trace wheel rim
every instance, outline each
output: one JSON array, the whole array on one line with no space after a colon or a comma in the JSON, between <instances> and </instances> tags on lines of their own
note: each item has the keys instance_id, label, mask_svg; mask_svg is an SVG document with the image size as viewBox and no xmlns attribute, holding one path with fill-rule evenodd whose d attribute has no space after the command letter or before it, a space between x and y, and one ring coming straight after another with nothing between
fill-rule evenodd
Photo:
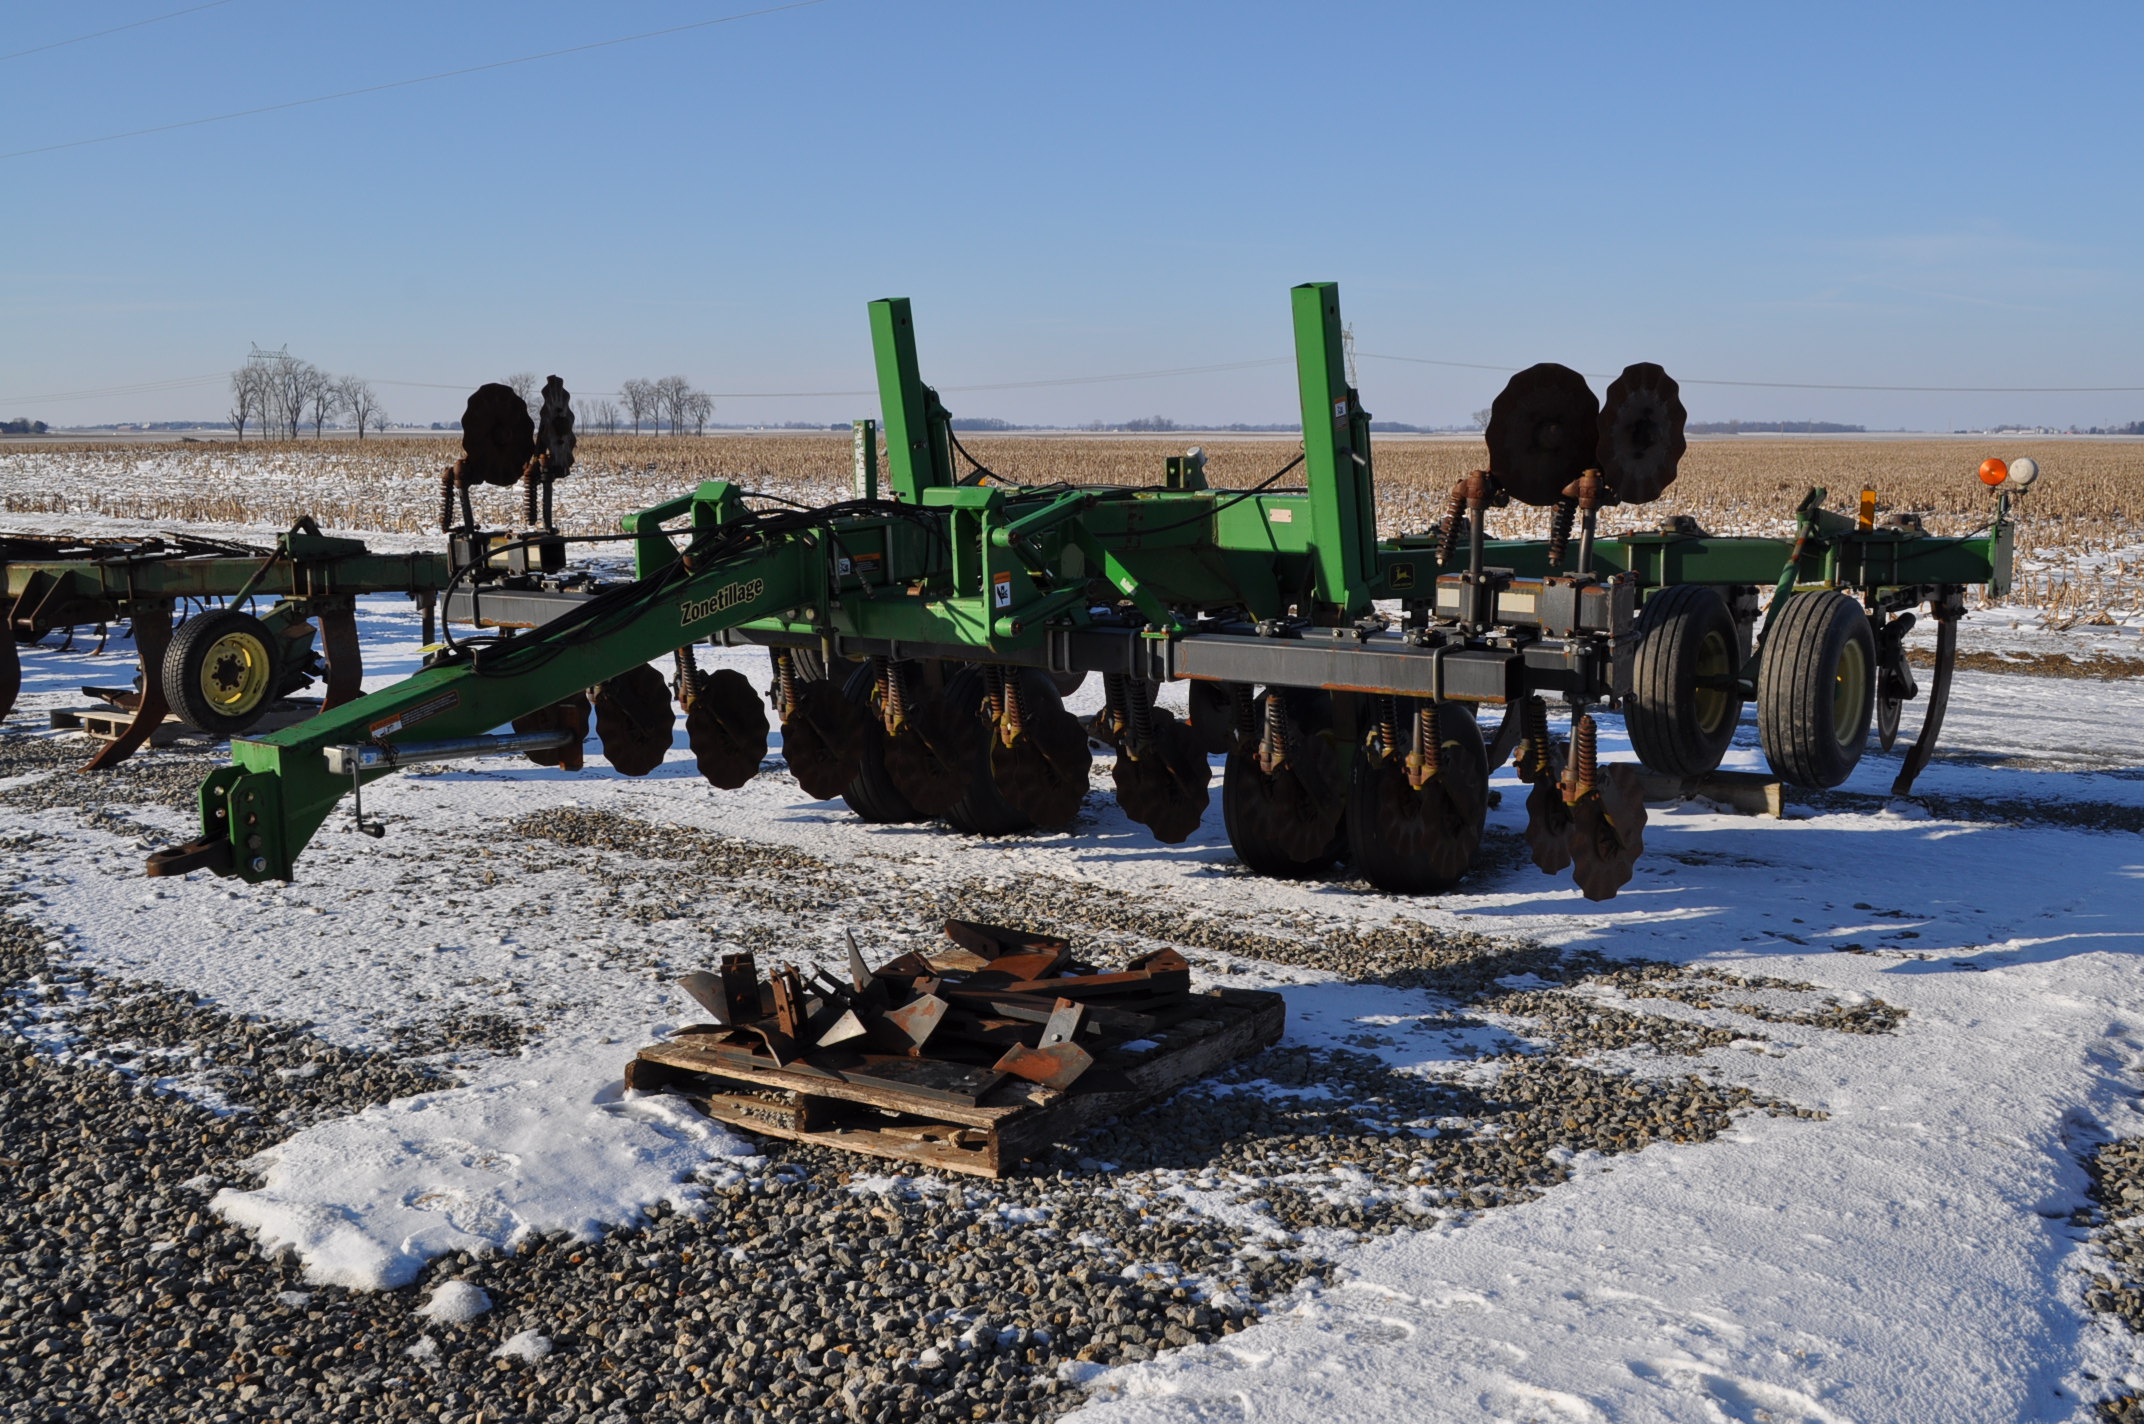
<instances>
[{"instance_id":1,"label":"wheel rim","mask_svg":"<svg viewBox=\"0 0 2144 1424\"><path fill-rule=\"evenodd\" d=\"M1832 706L1834 736L1841 746L1851 746L1866 732L1861 720L1868 689L1868 665L1865 651L1859 642L1849 641L1842 650L1835 676Z\"/></svg>"},{"instance_id":2,"label":"wheel rim","mask_svg":"<svg viewBox=\"0 0 2144 1424\"><path fill-rule=\"evenodd\" d=\"M204 699L217 713L228 716L243 715L258 706L267 695L271 666L268 647L257 637L249 633L233 631L212 642L201 663L197 685Z\"/></svg>"},{"instance_id":3,"label":"wheel rim","mask_svg":"<svg viewBox=\"0 0 2144 1424\"><path fill-rule=\"evenodd\" d=\"M1734 673L1727 638L1716 631L1706 635L1700 645L1695 667L1697 684L1693 694L1692 714L1700 731L1707 736L1716 734L1729 714L1731 701L1729 691L1720 684Z\"/></svg>"}]
</instances>

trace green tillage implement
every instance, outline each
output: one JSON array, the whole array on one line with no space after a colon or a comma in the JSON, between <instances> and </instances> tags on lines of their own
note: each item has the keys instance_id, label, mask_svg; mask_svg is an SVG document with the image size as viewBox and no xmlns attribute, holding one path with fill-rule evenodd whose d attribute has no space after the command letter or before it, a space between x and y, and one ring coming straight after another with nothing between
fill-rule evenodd
<instances>
[{"instance_id":1,"label":"green tillage implement","mask_svg":"<svg viewBox=\"0 0 2144 1424\"><path fill-rule=\"evenodd\" d=\"M937 393L921 381L907 301L871 303L890 498L879 498L871 423L859 422L858 498L813 510L756 510L749 492L719 481L623 521L637 558L635 580L593 593L560 591L500 568L515 541L486 535L492 556L455 574L448 615L505 631L437 649L419 674L283 732L234 742L234 760L203 785L200 838L152 856L150 874L206 869L252 881L291 877L296 859L343 795L407 762L510 750L577 767L592 692L606 754L622 771L644 773L669 745L670 709L649 663L675 653L693 750L709 780L730 787L758 769L767 716L737 673L697 676L689 651L699 640L772 649L785 755L803 787L879 820L945 819L969 831L1064 825L1085 793L1089 733L1114 747L1119 803L1164 840L1184 840L1208 803L1209 754L1226 753L1223 804L1231 845L1260 874L1314 875L1345 859L1381 889L1433 892L1465 876L1483 835L1489 770L1514 751L1533 789L1528 840L1544 870L1570 869L1587 896L1603 899L1628 879L1645 817L1631 768L1599 764L1591 709L1617 707L1648 718L1652 744L1701 760L1726 708L1758 696L1760 728L1804 781L1823 782L1859 753L1872 707L1900 698L1895 610L1930 602L1949 633L1967 584L2006 584L2010 534L2000 506L1990 532L1959 540L1861 526L1805 503L1796 540L1714 538L1693 530L1594 538L1590 513L1575 571L1543 541L1489 541L1483 527L1496 480L1475 475L1464 529L1378 541L1369 417L1345 378L1337 288L1313 283L1291 292L1303 422L1302 489L1275 488L1291 464L1251 491L1207 489L1200 458L1171 459L1163 482L1144 488L1024 487L955 464L962 451ZM1065 678L1101 673L1106 709L1082 727L1056 701ZM1189 723L1153 704L1159 683L1192 681ZM1570 744L1548 733L1545 697L1570 705ZM1757 587L1776 588L1770 634L1753 634ZM1481 704L1504 709L1493 738L1476 729Z\"/></svg>"},{"instance_id":2,"label":"green tillage implement","mask_svg":"<svg viewBox=\"0 0 2144 1424\"><path fill-rule=\"evenodd\" d=\"M133 718L83 769L105 769L132 754L170 713L203 730L229 736L253 724L282 693L323 672L325 707L357 698L363 674L354 605L358 596L402 592L424 603L429 642L433 604L451 574L447 557L438 553L376 554L360 540L322 535L311 517L304 517L269 550L171 538L81 540L8 536L0 545L10 637L0 640L0 717L12 708L21 684L15 643L34 641L55 628L130 622L143 672L138 690L117 693ZM191 602L199 610L173 630L172 613ZM258 619L238 607L250 599L271 605ZM325 668L314 668L315 619Z\"/></svg>"}]
</instances>

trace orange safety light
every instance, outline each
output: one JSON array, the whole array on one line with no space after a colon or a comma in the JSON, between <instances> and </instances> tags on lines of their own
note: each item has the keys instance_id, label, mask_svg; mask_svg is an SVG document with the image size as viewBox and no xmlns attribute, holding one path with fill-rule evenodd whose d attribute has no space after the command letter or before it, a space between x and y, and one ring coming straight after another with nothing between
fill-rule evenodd
<instances>
[{"instance_id":1,"label":"orange safety light","mask_svg":"<svg viewBox=\"0 0 2144 1424\"><path fill-rule=\"evenodd\" d=\"M2008 477L2009 471L2006 462L1996 457L1989 457L1982 462L1978 472L1980 480L1986 485L1992 487L2001 485Z\"/></svg>"},{"instance_id":2,"label":"orange safety light","mask_svg":"<svg viewBox=\"0 0 2144 1424\"><path fill-rule=\"evenodd\" d=\"M1860 530L1866 531L1873 528L1876 500L1874 489L1864 488L1860 495L1857 525Z\"/></svg>"}]
</instances>

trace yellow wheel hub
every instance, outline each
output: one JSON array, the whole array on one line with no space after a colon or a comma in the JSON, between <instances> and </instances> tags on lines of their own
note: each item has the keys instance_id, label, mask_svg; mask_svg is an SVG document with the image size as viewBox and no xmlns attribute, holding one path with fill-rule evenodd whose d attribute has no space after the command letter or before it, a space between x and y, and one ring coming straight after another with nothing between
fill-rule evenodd
<instances>
[{"instance_id":1,"label":"yellow wheel hub","mask_svg":"<svg viewBox=\"0 0 2144 1424\"><path fill-rule=\"evenodd\" d=\"M199 690L210 707L225 715L241 715L255 709L267 696L271 664L269 649L253 634L241 631L226 634L210 645L201 663L198 679Z\"/></svg>"},{"instance_id":2,"label":"yellow wheel hub","mask_svg":"<svg viewBox=\"0 0 2144 1424\"><path fill-rule=\"evenodd\" d=\"M1716 734L1728 715L1731 702L1729 690L1719 684L1734 673L1729 640L1717 631L1707 635L1700 644L1695 669L1698 685L1693 692L1693 713L1700 732L1708 736Z\"/></svg>"},{"instance_id":3,"label":"yellow wheel hub","mask_svg":"<svg viewBox=\"0 0 2144 1424\"><path fill-rule=\"evenodd\" d=\"M1832 707L1834 735L1841 746L1851 746L1866 732L1860 721L1862 708L1866 705L1869 682L1869 665L1864 649L1858 642L1848 642L1842 651L1835 677Z\"/></svg>"}]
</instances>

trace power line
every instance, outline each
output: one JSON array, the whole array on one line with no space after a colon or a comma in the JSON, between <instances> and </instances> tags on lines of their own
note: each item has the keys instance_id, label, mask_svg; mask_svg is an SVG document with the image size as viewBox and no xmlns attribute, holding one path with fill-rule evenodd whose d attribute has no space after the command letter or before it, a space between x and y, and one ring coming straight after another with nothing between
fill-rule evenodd
<instances>
[{"instance_id":1,"label":"power line","mask_svg":"<svg viewBox=\"0 0 2144 1424\"><path fill-rule=\"evenodd\" d=\"M232 0L208 0L208 2L129 23L5 54L0 54L0 62L39 53L154 24L230 3Z\"/></svg>"},{"instance_id":2,"label":"power line","mask_svg":"<svg viewBox=\"0 0 2144 1424\"><path fill-rule=\"evenodd\" d=\"M677 34L819 4L827 0L791 0L785 3L696 22L426 75L215 115L0 154L0 161L205 125L417 85Z\"/></svg>"},{"instance_id":3,"label":"power line","mask_svg":"<svg viewBox=\"0 0 2144 1424\"><path fill-rule=\"evenodd\" d=\"M1941 386L1752 381L1677 376L1677 384L1762 389L1781 389L1856 392L1995 394L2045 393L2066 394L2144 392L2144 386ZM1369 359L1472 370L1513 371L1513 366L1371 353L1359 353ZM1611 372L1580 373L1594 379L1612 379Z\"/></svg>"},{"instance_id":4,"label":"power line","mask_svg":"<svg viewBox=\"0 0 2144 1424\"><path fill-rule=\"evenodd\" d=\"M1744 381L1679 377L1679 384L1746 388L1901 393L2015 394L2027 393L2080 394L2144 392L2144 386L2092 386L2088 387L2006 386L1973 387ZM1289 358L1272 358L1115 373L939 387L943 393L954 394L1072 387L1267 368L1291 364ZM18 408L36 404L154 394L225 382L226 372L63 392L0 397L0 407ZM718 400L815 399L872 398L880 393L873 388L839 390L759 391L718 391L706 393ZM1510 366L1361 352L1368 359L1471 370L1508 371ZM374 385L469 392L480 382L429 382L370 377ZM620 392L580 390L574 394L588 398L615 398ZM1608 379L1608 373L1582 373L1597 379Z\"/></svg>"}]
</instances>

